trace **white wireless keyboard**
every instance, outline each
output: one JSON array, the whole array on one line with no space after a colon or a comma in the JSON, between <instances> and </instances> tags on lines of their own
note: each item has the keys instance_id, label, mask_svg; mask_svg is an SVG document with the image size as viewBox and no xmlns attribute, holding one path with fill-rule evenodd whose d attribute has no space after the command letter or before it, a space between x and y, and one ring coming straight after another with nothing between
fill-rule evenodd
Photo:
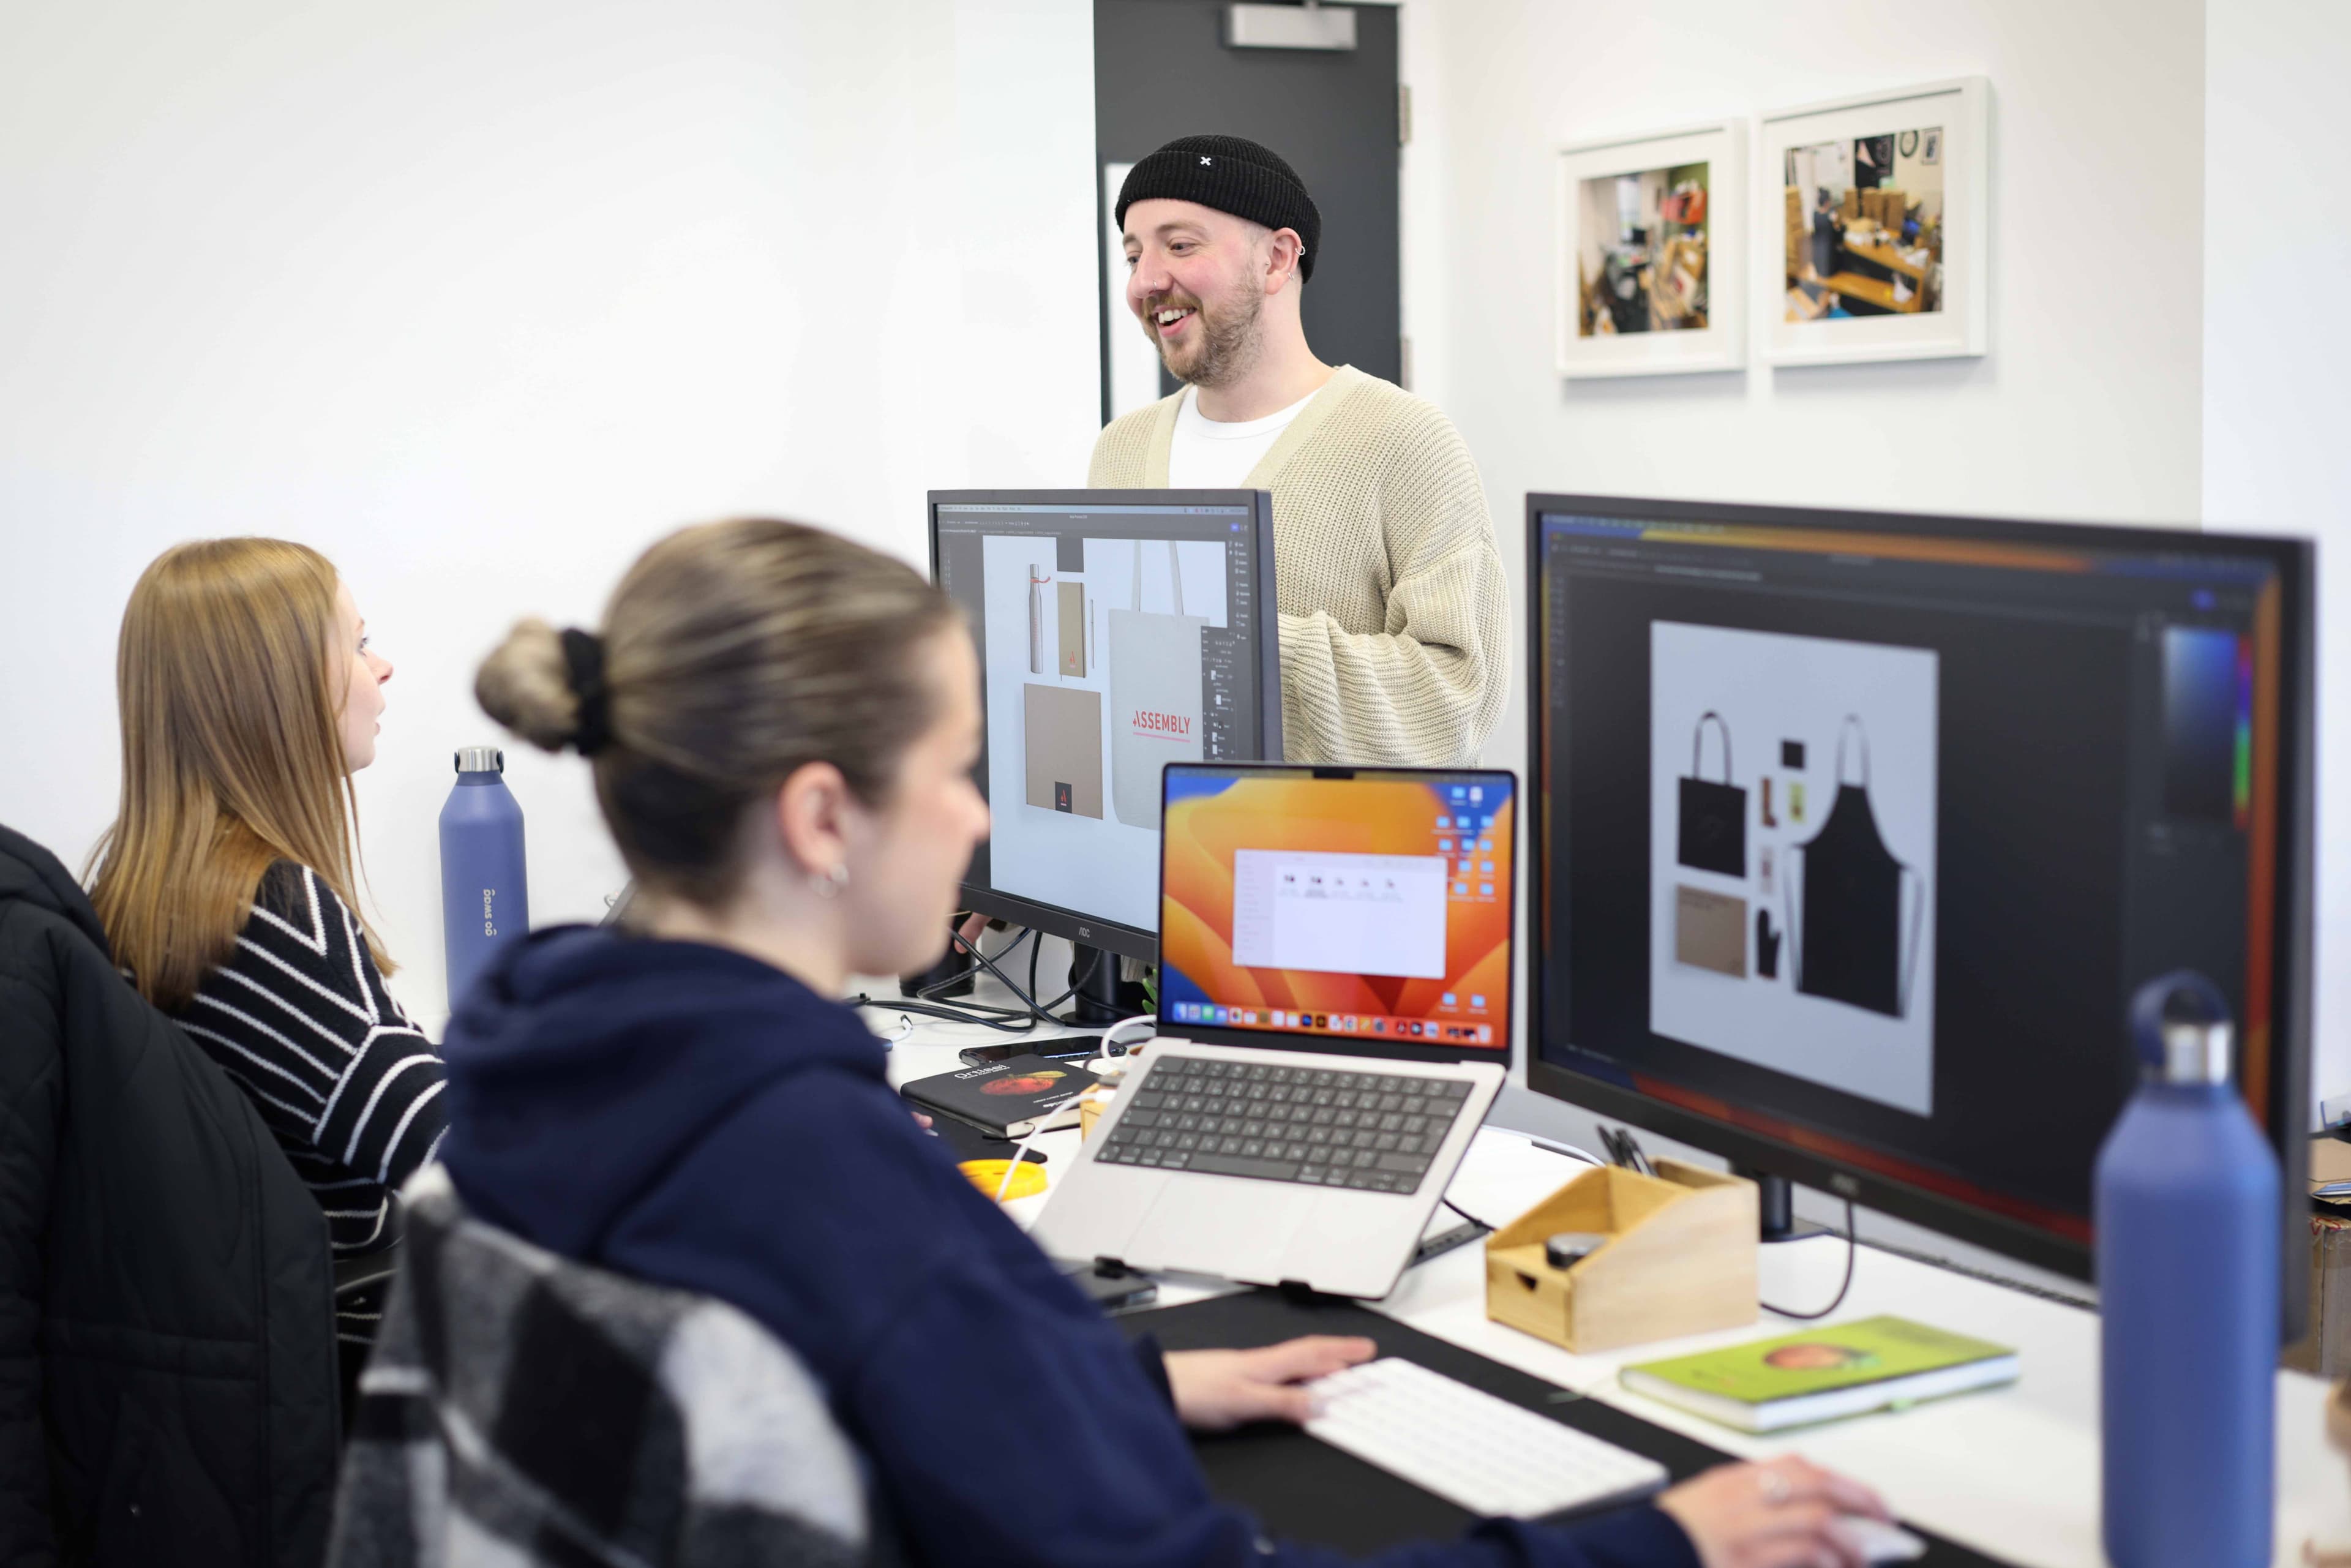
<instances>
[{"instance_id":1,"label":"white wireless keyboard","mask_svg":"<svg viewBox=\"0 0 2351 1568\"><path fill-rule=\"evenodd\" d=\"M1540 1518L1551 1514L1638 1500L1664 1487L1669 1477L1664 1466L1401 1358L1388 1357L1334 1373L1311 1385L1322 1411L1305 1425L1311 1435L1481 1517Z\"/></svg>"}]
</instances>

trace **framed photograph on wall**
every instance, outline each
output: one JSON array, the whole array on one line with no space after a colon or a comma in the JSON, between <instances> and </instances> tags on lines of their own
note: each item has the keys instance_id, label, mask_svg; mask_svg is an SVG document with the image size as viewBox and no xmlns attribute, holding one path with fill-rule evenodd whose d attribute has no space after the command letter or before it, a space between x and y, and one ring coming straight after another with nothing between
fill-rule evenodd
<instances>
[{"instance_id":1,"label":"framed photograph on wall","mask_svg":"<svg viewBox=\"0 0 2351 1568\"><path fill-rule=\"evenodd\" d=\"M1765 323L1765 359L1777 366L1982 355L1988 349L1989 83L1983 78L1968 78L1767 113L1760 120L1756 214L1756 308Z\"/></svg>"},{"instance_id":2,"label":"framed photograph on wall","mask_svg":"<svg viewBox=\"0 0 2351 1568\"><path fill-rule=\"evenodd\" d=\"M1745 127L1733 121L1667 132L1582 143L1561 150L1556 172L1557 372L1566 378L1625 376L1738 369L1745 361Z\"/></svg>"}]
</instances>

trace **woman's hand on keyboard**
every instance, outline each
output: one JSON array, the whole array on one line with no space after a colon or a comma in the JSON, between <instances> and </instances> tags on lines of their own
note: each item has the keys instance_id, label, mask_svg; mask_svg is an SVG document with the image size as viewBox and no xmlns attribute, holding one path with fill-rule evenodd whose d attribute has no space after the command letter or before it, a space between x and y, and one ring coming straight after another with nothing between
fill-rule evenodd
<instances>
[{"instance_id":1,"label":"woman's hand on keyboard","mask_svg":"<svg viewBox=\"0 0 2351 1568\"><path fill-rule=\"evenodd\" d=\"M1260 1419L1303 1423L1313 1415L1313 1395L1301 1384L1373 1358L1377 1350L1373 1341L1361 1337L1306 1336L1251 1351L1218 1350L1167 1353L1164 1359L1177 1414L1186 1427L1198 1431L1222 1431Z\"/></svg>"},{"instance_id":2,"label":"woman's hand on keyboard","mask_svg":"<svg viewBox=\"0 0 2351 1568\"><path fill-rule=\"evenodd\" d=\"M1790 1455L1763 1464L1727 1465L1709 1470L1661 1494L1656 1502L1689 1536L1704 1568L1865 1568L1867 1560L1836 1523L1841 1517L1857 1514L1889 1519L1885 1504L1868 1487Z\"/></svg>"}]
</instances>

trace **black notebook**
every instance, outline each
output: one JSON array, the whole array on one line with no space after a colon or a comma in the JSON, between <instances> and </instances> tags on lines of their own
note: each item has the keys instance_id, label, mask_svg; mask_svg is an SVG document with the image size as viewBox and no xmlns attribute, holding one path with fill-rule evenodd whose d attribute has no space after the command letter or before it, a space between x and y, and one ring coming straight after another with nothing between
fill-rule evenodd
<instances>
[{"instance_id":1,"label":"black notebook","mask_svg":"<svg viewBox=\"0 0 2351 1568\"><path fill-rule=\"evenodd\" d=\"M969 1067L905 1083L899 1090L904 1098L925 1110L946 1115L1008 1138L1024 1137L1042 1124L1063 1119L1074 1125L1077 1097L1100 1082L1098 1076L1071 1063L1023 1055L1000 1062Z\"/></svg>"}]
</instances>

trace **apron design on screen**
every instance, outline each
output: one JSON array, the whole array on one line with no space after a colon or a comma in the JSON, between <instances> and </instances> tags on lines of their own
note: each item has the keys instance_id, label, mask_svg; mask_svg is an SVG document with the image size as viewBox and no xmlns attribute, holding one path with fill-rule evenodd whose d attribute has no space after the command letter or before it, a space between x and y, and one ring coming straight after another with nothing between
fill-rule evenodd
<instances>
[{"instance_id":1,"label":"apron design on screen","mask_svg":"<svg viewBox=\"0 0 2351 1568\"><path fill-rule=\"evenodd\" d=\"M1837 793L1817 835L1792 852L1790 887L1801 880L1801 915L1792 921L1790 959L1798 991L1896 1018L1905 1018L1924 900L1924 878L1886 849L1869 797L1870 764L1866 732L1857 716L1848 715L1840 729L1836 758ZM1862 779L1858 784L1845 782L1845 741L1847 731L1857 737ZM1902 953L1902 890L1906 877L1911 883L1912 904L1909 952Z\"/></svg>"},{"instance_id":2,"label":"apron design on screen","mask_svg":"<svg viewBox=\"0 0 2351 1568\"><path fill-rule=\"evenodd\" d=\"M1747 790L1732 783L1730 731L1719 714L1710 710L1702 715L1694 729L1692 774L1679 779L1677 861L1693 869L1743 879L1746 875L1746 836ZM1723 778L1719 783L1700 777L1703 737L1709 719L1719 728L1723 747Z\"/></svg>"},{"instance_id":3,"label":"apron design on screen","mask_svg":"<svg viewBox=\"0 0 2351 1568\"><path fill-rule=\"evenodd\" d=\"M1025 802L1031 807L1100 819L1103 816L1101 694L1090 689L1030 684L1024 685Z\"/></svg>"},{"instance_id":4,"label":"apron design on screen","mask_svg":"<svg viewBox=\"0 0 2351 1568\"><path fill-rule=\"evenodd\" d=\"M1143 543L1135 540L1129 608L1108 612L1107 650L1112 706L1111 745L1113 811L1123 824L1155 831L1159 829L1163 768L1168 762L1202 760L1202 632L1208 619L1185 614L1181 576L1175 540L1165 542L1174 613L1144 612L1141 608Z\"/></svg>"}]
</instances>

